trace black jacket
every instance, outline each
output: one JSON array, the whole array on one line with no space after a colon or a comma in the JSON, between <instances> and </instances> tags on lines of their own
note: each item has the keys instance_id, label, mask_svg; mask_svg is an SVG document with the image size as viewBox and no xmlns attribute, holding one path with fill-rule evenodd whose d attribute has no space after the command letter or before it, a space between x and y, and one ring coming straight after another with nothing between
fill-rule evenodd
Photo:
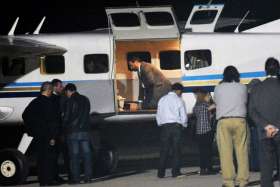
<instances>
[{"instance_id":1,"label":"black jacket","mask_svg":"<svg viewBox=\"0 0 280 187\"><path fill-rule=\"evenodd\" d=\"M41 95L39 96L33 100L31 102L25 109L22 115L27 132L29 135L34 137L35 138L53 139L57 137L59 124L54 108L55 108L51 99L45 96Z\"/></svg>"},{"instance_id":2,"label":"black jacket","mask_svg":"<svg viewBox=\"0 0 280 187\"><path fill-rule=\"evenodd\" d=\"M249 102L249 114L252 119L255 123L259 129L260 134L260 138L265 138L265 132L264 128L267 124L271 124L279 128L280 128L280 109L279 111L280 103L280 80L276 78L268 78L254 87L250 95Z\"/></svg>"},{"instance_id":3,"label":"black jacket","mask_svg":"<svg viewBox=\"0 0 280 187\"><path fill-rule=\"evenodd\" d=\"M65 102L64 107L64 112L62 120L63 122L63 128L65 133L68 134L78 132L88 132L90 129L90 103L88 98L76 92Z\"/></svg>"}]
</instances>

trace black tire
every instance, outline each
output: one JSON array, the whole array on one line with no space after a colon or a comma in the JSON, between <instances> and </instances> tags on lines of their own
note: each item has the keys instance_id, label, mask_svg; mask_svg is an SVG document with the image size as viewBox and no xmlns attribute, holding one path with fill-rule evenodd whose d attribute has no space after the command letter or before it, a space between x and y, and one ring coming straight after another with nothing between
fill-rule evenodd
<instances>
[{"instance_id":1,"label":"black tire","mask_svg":"<svg viewBox=\"0 0 280 187\"><path fill-rule=\"evenodd\" d=\"M110 145L102 145L98 152L97 162L95 166L97 166L98 170L98 173L101 174L105 175L113 173L116 169L118 164L119 157L118 159L118 153L115 147L114 147Z\"/></svg>"},{"instance_id":2,"label":"black tire","mask_svg":"<svg viewBox=\"0 0 280 187\"><path fill-rule=\"evenodd\" d=\"M13 149L6 149L0 151L0 185L13 185L22 184L26 179L27 178L29 169L28 164L27 158L20 151Z\"/></svg>"}]
</instances>

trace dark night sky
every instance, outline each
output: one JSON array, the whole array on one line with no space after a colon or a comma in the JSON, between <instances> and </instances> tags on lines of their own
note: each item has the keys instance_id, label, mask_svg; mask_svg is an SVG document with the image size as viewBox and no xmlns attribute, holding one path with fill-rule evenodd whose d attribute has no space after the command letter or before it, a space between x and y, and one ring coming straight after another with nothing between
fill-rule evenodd
<instances>
[{"instance_id":1,"label":"dark night sky","mask_svg":"<svg viewBox=\"0 0 280 187\"><path fill-rule=\"evenodd\" d=\"M73 32L91 30L100 27L106 27L107 22L104 7L127 6L134 6L136 5L135 1L129 0L101 1L103 0L77 0L73 1L59 0L37 0L21 1L11 0L3 6L2 4L2 9L0 13L0 34L7 34L11 26L17 16L20 16L20 20L15 34L22 34L28 32L33 32L42 17L46 14L47 18L41 32L49 33L58 32ZM225 8L222 14L222 17L243 17L247 10L252 10L248 18L257 19L268 21L280 18L280 4L279 0L229 0L224 1L218 0L213 0L213 3L225 3ZM208 3L208 0L138 0L139 6L166 5L172 5L175 11L178 20L186 20L194 4Z\"/></svg>"}]
</instances>

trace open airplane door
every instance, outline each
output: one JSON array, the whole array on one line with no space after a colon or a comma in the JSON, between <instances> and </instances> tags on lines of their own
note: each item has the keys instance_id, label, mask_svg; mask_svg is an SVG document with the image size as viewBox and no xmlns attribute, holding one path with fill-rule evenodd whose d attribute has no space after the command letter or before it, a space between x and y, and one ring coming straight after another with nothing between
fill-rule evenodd
<instances>
[{"instance_id":1,"label":"open airplane door","mask_svg":"<svg viewBox=\"0 0 280 187\"><path fill-rule=\"evenodd\" d=\"M157 39L176 38L180 37L179 29L171 6L164 6L162 7L145 7L129 8L107 8L106 11L111 29L112 27L113 34L116 40L124 40L147 39Z\"/></svg>"},{"instance_id":2,"label":"open airplane door","mask_svg":"<svg viewBox=\"0 0 280 187\"><path fill-rule=\"evenodd\" d=\"M212 5L196 5L194 6L190 15L186 23L185 28L187 30L189 30L193 32L214 32L216 24L219 18L224 7L224 5L222 4L214 4Z\"/></svg>"}]
</instances>

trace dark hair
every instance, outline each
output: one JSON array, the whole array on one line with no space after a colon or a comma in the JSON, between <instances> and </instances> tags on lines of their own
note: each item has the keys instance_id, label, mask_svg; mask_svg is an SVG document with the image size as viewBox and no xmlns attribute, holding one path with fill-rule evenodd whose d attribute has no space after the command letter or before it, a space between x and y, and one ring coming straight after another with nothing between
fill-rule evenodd
<instances>
[{"instance_id":1,"label":"dark hair","mask_svg":"<svg viewBox=\"0 0 280 187\"><path fill-rule=\"evenodd\" d=\"M142 59L136 56L132 56L134 57L130 57L128 60L130 63L130 61L133 62L138 61L142 62Z\"/></svg>"},{"instance_id":2,"label":"dark hair","mask_svg":"<svg viewBox=\"0 0 280 187\"><path fill-rule=\"evenodd\" d=\"M178 90L183 91L184 88L182 84L180 83L174 83L172 86L172 90L175 90L173 91Z\"/></svg>"},{"instance_id":3,"label":"dark hair","mask_svg":"<svg viewBox=\"0 0 280 187\"><path fill-rule=\"evenodd\" d=\"M41 85L40 89L40 93L44 92L45 91L52 90L52 86L51 82L47 81L45 83L44 81Z\"/></svg>"},{"instance_id":4,"label":"dark hair","mask_svg":"<svg viewBox=\"0 0 280 187\"><path fill-rule=\"evenodd\" d=\"M236 82L240 82L240 75L237 69L235 68L237 67L232 66L228 66L224 69L223 76L223 82L231 82L235 81Z\"/></svg>"},{"instance_id":5,"label":"dark hair","mask_svg":"<svg viewBox=\"0 0 280 187\"><path fill-rule=\"evenodd\" d=\"M58 83L61 83L62 85L62 81L59 79L53 79L51 82L52 86L57 86Z\"/></svg>"},{"instance_id":6,"label":"dark hair","mask_svg":"<svg viewBox=\"0 0 280 187\"><path fill-rule=\"evenodd\" d=\"M276 59L272 57L271 57L267 59L265 63L265 70L267 75L278 76L279 74L279 61Z\"/></svg>"},{"instance_id":7,"label":"dark hair","mask_svg":"<svg viewBox=\"0 0 280 187\"><path fill-rule=\"evenodd\" d=\"M193 93L201 93L206 94L209 92L204 89L199 87L198 87L193 89Z\"/></svg>"},{"instance_id":8,"label":"dark hair","mask_svg":"<svg viewBox=\"0 0 280 187\"><path fill-rule=\"evenodd\" d=\"M76 84L70 83L68 83L65 87L65 89L63 90L67 91L71 91L72 92L77 91L77 89L75 85Z\"/></svg>"}]
</instances>

